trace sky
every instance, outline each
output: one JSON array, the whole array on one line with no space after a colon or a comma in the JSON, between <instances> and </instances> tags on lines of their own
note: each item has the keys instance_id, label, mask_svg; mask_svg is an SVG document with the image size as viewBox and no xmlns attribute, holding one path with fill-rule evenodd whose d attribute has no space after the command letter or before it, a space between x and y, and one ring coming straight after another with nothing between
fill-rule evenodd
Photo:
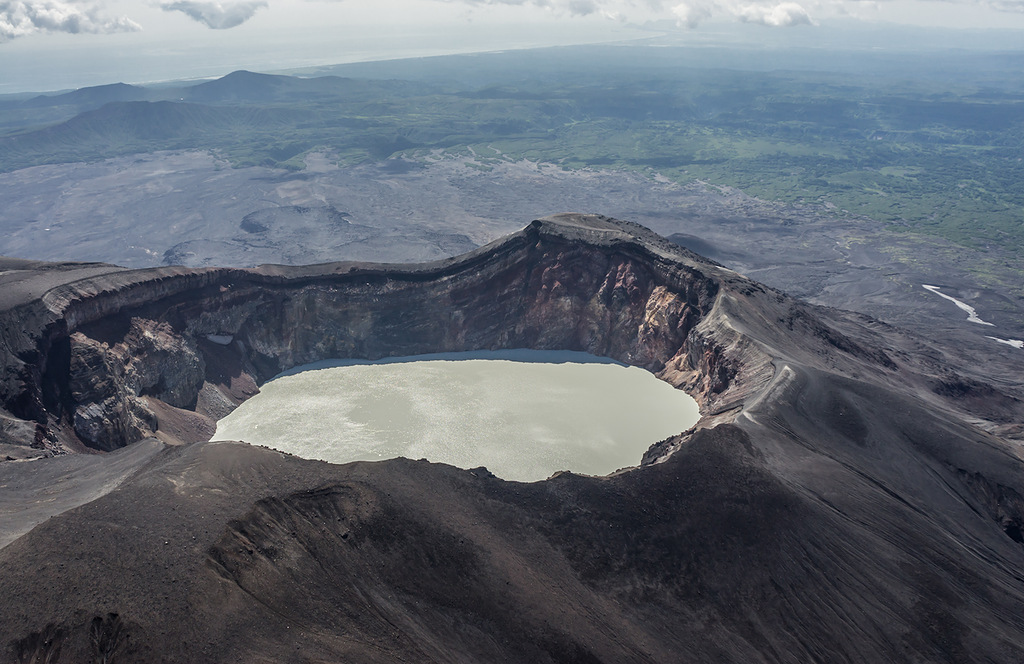
<instances>
[{"instance_id":1,"label":"sky","mask_svg":"<svg viewBox=\"0 0 1024 664\"><path fill-rule=\"evenodd\" d=\"M596 43L650 37L652 25L695 43L734 27L742 39L773 44L813 40L826 45L838 25L938 28L955 31L998 31L1001 43L1024 43L1024 0L224 0L0 0L0 93L67 89L120 81L134 83L217 76L239 68L269 71L364 60L577 43Z\"/></svg>"}]
</instances>

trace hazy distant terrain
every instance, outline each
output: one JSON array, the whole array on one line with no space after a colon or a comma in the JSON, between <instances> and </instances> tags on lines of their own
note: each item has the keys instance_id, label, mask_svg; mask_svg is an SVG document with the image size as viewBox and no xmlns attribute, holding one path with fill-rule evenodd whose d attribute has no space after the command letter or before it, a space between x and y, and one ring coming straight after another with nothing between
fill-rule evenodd
<instances>
[{"instance_id":1,"label":"hazy distant terrain","mask_svg":"<svg viewBox=\"0 0 1024 664\"><path fill-rule=\"evenodd\" d=\"M171 149L209 149L236 166L258 165L300 169L309 150L329 149L344 166L376 161L400 154L419 161L436 152L476 156L484 169L493 161L528 159L572 167L609 167L658 172L680 183L700 178L770 200L819 202L834 207L836 214L862 215L975 247L1024 247L1024 194L1019 185L1024 176L1024 90L1019 77L1021 55L925 54L881 57L867 53L807 52L804 70L758 70L756 54L730 69L701 66L692 49L602 46L435 58L374 65L350 65L316 70L317 79L237 73L196 85L152 88L114 85L3 103L0 124L11 133L0 139L0 170ZM792 57L779 64L797 66Z\"/></svg>"},{"instance_id":2,"label":"hazy distant terrain","mask_svg":"<svg viewBox=\"0 0 1024 664\"><path fill-rule=\"evenodd\" d=\"M983 344L990 331L965 323L957 307L920 287L931 283L977 307L1005 339L1024 337L1024 187L1024 92L1016 54L891 55L817 53L801 65L800 54L734 55L716 70L698 49L607 46L552 49L339 66L306 72L310 79L239 72L200 84L152 87L110 85L51 96L0 100L0 196L0 254L37 258L106 261L128 266L300 264L335 260L422 261L462 253L549 213L581 209L636 220L754 278L817 302L849 308L930 332L940 326Z\"/></svg>"}]
</instances>

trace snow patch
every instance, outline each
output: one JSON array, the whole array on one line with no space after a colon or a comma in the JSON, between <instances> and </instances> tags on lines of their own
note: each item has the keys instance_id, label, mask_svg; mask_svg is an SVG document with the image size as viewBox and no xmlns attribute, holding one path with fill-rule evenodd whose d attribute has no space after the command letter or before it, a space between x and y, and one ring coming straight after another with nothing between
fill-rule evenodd
<instances>
[{"instance_id":1,"label":"snow patch","mask_svg":"<svg viewBox=\"0 0 1024 664\"><path fill-rule=\"evenodd\" d=\"M990 336L985 337L997 342L1011 346L1018 349L1024 349L1024 340L1008 339L1003 339Z\"/></svg>"},{"instance_id":2,"label":"snow patch","mask_svg":"<svg viewBox=\"0 0 1024 664\"><path fill-rule=\"evenodd\" d=\"M943 298L952 302L963 311L967 312L968 316L968 322L994 327L994 324L983 320L978 316L976 310L969 305L957 299L947 295L939 291L939 287L930 285L923 285L924 288L938 295Z\"/></svg>"}]
</instances>

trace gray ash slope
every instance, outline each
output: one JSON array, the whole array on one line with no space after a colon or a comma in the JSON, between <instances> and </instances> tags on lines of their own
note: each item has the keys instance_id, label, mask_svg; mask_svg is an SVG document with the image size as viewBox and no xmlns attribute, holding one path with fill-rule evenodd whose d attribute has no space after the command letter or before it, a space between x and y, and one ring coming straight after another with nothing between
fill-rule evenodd
<instances>
[{"instance_id":1,"label":"gray ash slope","mask_svg":"<svg viewBox=\"0 0 1024 664\"><path fill-rule=\"evenodd\" d=\"M3 304L4 372L0 390L11 448L89 451L127 446L107 457L120 464L101 495L66 496L52 516L0 502L21 530L0 552L0 659L77 661L106 656L108 661L911 662L1021 661L1024 657L1024 466L1020 460L1021 385L987 382L982 367L962 366L914 337L862 316L806 305L672 245L638 226L594 216L558 215L454 260L413 266L342 264L236 270L161 268L131 272L100 266L10 265L0 279L22 284ZM697 429L655 444L639 468L601 479L565 473L532 485L501 481L486 472L405 460L335 466L236 443L203 443L214 417L251 395L258 383L282 369L322 357L363 357L506 347L585 350L645 367L696 397L704 415ZM84 484L96 457L83 455L0 466L0 482L40 482ZM146 439L144 453L123 456Z\"/></svg>"}]
</instances>

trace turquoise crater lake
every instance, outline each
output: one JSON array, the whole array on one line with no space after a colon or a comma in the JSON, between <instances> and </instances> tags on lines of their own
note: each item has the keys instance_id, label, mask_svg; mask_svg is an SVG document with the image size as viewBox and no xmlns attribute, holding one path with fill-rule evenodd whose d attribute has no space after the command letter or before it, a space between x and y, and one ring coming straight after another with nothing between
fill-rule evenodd
<instances>
[{"instance_id":1,"label":"turquoise crater lake","mask_svg":"<svg viewBox=\"0 0 1024 664\"><path fill-rule=\"evenodd\" d=\"M600 476L638 463L650 444L688 429L700 418L695 400L644 370L579 352L515 350L427 355L374 361L326 361L294 368L263 384L260 392L218 423L215 440L242 440L308 458L338 463L404 457L446 463L465 468L484 466L504 480L541 481L561 469Z\"/></svg>"}]
</instances>

